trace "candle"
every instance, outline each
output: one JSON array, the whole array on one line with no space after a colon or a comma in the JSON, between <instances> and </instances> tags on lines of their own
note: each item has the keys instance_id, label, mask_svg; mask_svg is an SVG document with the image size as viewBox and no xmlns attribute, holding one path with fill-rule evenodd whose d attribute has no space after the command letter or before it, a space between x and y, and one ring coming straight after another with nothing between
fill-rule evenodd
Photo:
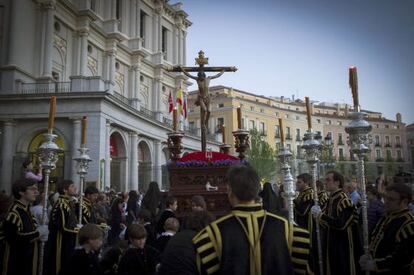
<instances>
[{"instance_id":1,"label":"candle","mask_svg":"<svg viewBox=\"0 0 414 275\"><path fill-rule=\"evenodd\" d=\"M279 122L280 134L282 147L284 145L285 139L284 135L283 122L282 118L279 118Z\"/></svg>"},{"instance_id":2,"label":"candle","mask_svg":"<svg viewBox=\"0 0 414 275\"><path fill-rule=\"evenodd\" d=\"M174 107L173 112L173 131L176 131L177 129L177 109L178 108Z\"/></svg>"},{"instance_id":3,"label":"candle","mask_svg":"<svg viewBox=\"0 0 414 275\"><path fill-rule=\"evenodd\" d=\"M51 133L52 133L54 126L54 122L56 110L56 97L54 96L53 95L50 99L50 108L49 113L48 128L48 132Z\"/></svg>"},{"instance_id":4,"label":"candle","mask_svg":"<svg viewBox=\"0 0 414 275\"><path fill-rule=\"evenodd\" d=\"M310 103L309 97L305 97L306 106L307 118L308 125L308 129L311 130L312 126L311 114Z\"/></svg>"},{"instance_id":5,"label":"candle","mask_svg":"<svg viewBox=\"0 0 414 275\"><path fill-rule=\"evenodd\" d=\"M241 109L240 105L237 109L237 115L238 129L242 129L242 118L241 113Z\"/></svg>"},{"instance_id":6,"label":"candle","mask_svg":"<svg viewBox=\"0 0 414 275\"><path fill-rule=\"evenodd\" d=\"M357 108L359 105L358 92L358 86L357 73L357 69L355 66L351 66L349 69L349 84L351 88L353 99L353 103L355 108Z\"/></svg>"},{"instance_id":7,"label":"candle","mask_svg":"<svg viewBox=\"0 0 414 275\"><path fill-rule=\"evenodd\" d=\"M81 146L84 147L85 147L86 143L86 135L87 121L87 117L84 116L82 119L82 124L81 141Z\"/></svg>"},{"instance_id":8,"label":"candle","mask_svg":"<svg viewBox=\"0 0 414 275\"><path fill-rule=\"evenodd\" d=\"M225 138L225 127L224 123L221 127L222 139L222 143L225 144L226 143Z\"/></svg>"}]
</instances>

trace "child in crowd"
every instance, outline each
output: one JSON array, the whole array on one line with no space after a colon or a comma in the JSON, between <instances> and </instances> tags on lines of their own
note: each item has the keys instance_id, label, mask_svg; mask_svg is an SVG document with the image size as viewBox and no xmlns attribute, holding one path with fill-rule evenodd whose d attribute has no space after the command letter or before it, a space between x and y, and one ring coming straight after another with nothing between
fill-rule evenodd
<instances>
[{"instance_id":1,"label":"child in crowd","mask_svg":"<svg viewBox=\"0 0 414 275\"><path fill-rule=\"evenodd\" d=\"M128 227L128 237L130 241L130 246L122 257L119 264L118 271L118 275L126 275L135 274L150 275L156 273L156 266L159 262L159 255L158 251L154 248L150 246L146 245L146 241L147 233L143 225L137 224L133 224Z\"/></svg>"},{"instance_id":2,"label":"child in crowd","mask_svg":"<svg viewBox=\"0 0 414 275\"><path fill-rule=\"evenodd\" d=\"M90 223L85 225L79 230L78 237L80 247L76 249L69 263L65 268L61 270L60 274L63 275L84 274L93 275L100 275L104 274L99 264L98 256L103 242L104 233L100 227L95 224Z\"/></svg>"},{"instance_id":3,"label":"child in crowd","mask_svg":"<svg viewBox=\"0 0 414 275\"><path fill-rule=\"evenodd\" d=\"M168 242L179 230L180 225L178 219L174 218L168 218L165 222L164 227L164 231L158 238L155 247L160 251L158 252L162 253Z\"/></svg>"}]
</instances>

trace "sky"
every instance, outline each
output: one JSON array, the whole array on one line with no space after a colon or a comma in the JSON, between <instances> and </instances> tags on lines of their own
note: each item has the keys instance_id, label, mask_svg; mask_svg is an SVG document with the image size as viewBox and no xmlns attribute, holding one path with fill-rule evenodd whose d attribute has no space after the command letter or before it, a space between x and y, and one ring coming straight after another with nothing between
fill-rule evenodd
<instances>
[{"instance_id":1,"label":"sky","mask_svg":"<svg viewBox=\"0 0 414 275\"><path fill-rule=\"evenodd\" d=\"M188 29L187 40L187 65L192 67L199 50L203 50L209 59L209 66L236 66L239 70L234 73L229 72L210 82L210 86L222 85L264 96L280 96L302 98L309 96L311 101L352 104L352 96L348 82L348 68L353 65L358 68L358 77L360 105L364 109L382 112L386 118L394 120L397 112L401 112L403 123L414 123L414 0L258 0L254 1L236 0L179 0L193 25ZM195 90L195 84L188 89ZM172 5L178 1L169 1Z\"/></svg>"}]
</instances>

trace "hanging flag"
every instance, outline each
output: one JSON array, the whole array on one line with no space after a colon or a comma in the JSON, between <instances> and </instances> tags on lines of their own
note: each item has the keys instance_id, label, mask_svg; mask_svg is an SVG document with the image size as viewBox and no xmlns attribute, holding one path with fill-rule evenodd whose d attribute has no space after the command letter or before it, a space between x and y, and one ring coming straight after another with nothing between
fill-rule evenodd
<instances>
[{"instance_id":1,"label":"hanging flag","mask_svg":"<svg viewBox=\"0 0 414 275\"><path fill-rule=\"evenodd\" d=\"M183 92L181 88L182 87L180 87L177 92L176 99L177 112L182 115L183 113Z\"/></svg>"},{"instance_id":2,"label":"hanging flag","mask_svg":"<svg viewBox=\"0 0 414 275\"><path fill-rule=\"evenodd\" d=\"M171 92L171 91L170 89L168 101L169 109L169 113L170 113L172 112L174 107L173 100Z\"/></svg>"},{"instance_id":3,"label":"hanging flag","mask_svg":"<svg viewBox=\"0 0 414 275\"><path fill-rule=\"evenodd\" d=\"M186 120L187 117L187 95L188 94L184 93L184 97L183 108L183 115Z\"/></svg>"}]
</instances>

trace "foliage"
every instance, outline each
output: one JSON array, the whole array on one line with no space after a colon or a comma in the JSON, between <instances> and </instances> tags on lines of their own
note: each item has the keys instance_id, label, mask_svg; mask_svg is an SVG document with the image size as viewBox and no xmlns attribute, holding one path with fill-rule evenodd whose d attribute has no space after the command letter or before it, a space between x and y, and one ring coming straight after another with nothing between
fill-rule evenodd
<instances>
[{"instance_id":1,"label":"foliage","mask_svg":"<svg viewBox=\"0 0 414 275\"><path fill-rule=\"evenodd\" d=\"M265 140L263 140L259 132L255 129L250 131L250 147L247 153L247 157L249 162L251 166L255 168L258 173L260 178L268 181L274 178L278 170L278 160L276 152Z\"/></svg>"}]
</instances>

